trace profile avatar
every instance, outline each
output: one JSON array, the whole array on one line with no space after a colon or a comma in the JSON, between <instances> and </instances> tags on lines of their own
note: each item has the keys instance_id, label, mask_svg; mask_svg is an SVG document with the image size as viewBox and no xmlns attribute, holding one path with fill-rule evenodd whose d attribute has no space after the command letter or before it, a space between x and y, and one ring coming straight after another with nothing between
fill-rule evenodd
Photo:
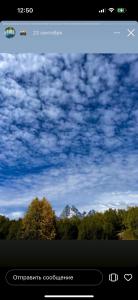
<instances>
[{"instance_id":1,"label":"profile avatar","mask_svg":"<svg viewBox=\"0 0 138 300\"><path fill-rule=\"evenodd\" d=\"M14 28L12 27L7 27L5 30L5 36L8 38L13 38L15 36L16 32Z\"/></svg>"}]
</instances>

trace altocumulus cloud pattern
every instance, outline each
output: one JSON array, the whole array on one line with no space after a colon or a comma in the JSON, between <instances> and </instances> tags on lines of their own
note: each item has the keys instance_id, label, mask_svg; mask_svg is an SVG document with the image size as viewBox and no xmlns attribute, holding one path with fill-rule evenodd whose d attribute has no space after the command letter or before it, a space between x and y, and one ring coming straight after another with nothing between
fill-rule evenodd
<instances>
[{"instance_id":1,"label":"altocumulus cloud pattern","mask_svg":"<svg viewBox=\"0 0 138 300\"><path fill-rule=\"evenodd\" d=\"M81 210L104 210L110 207L115 208L126 207L132 205L138 205L138 55L86 54L0 54L0 213L12 218L21 216L26 209L30 201L35 197L47 196L58 215L66 204L72 204Z\"/></svg>"}]
</instances>

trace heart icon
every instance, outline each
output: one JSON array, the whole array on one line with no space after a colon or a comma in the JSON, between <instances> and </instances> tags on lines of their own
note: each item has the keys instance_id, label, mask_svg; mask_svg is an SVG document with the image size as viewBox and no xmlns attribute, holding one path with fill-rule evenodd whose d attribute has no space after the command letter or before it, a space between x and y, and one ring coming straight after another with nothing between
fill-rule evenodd
<instances>
[{"instance_id":1,"label":"heart icon","mask_svg":"<svg viewBox=\"0 0 138 300\"><path fill-rule=\"evenodd\" d=\"M130 281L133 277L133 275L131 274L124 274L124 278L126 281Z\"/></svg>"}]
</instances>

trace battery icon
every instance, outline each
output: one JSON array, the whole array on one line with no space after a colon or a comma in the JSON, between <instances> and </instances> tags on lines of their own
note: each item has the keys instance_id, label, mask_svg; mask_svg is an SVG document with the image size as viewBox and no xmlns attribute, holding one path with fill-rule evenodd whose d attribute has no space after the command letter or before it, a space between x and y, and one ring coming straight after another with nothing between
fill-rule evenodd
<instances>
[{"instance_id":1,"label":"battery icon","mask_svg":"<svg viewBox=\"0 0 138 300\"><path fill-rule=\"evenodd\" d=\"M117 8L117 13L125 13L126 12L126 8Z\"/></svg>"}]
</instances>

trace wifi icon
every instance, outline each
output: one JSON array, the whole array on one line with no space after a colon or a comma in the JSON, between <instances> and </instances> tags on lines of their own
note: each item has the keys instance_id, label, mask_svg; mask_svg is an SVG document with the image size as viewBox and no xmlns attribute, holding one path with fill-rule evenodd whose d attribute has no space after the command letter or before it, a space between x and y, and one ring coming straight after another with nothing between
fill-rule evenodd
<instances>
[{"instance_id":1,"label":"wifi icon","mask_svg":"<svg viewBox=\"0 0 138 300\"><path fill-rule=\"evenodd\" d=\"M112 13L112 12L116 9L112 8L107 9Z\"/></svg>"}]
</instances>

